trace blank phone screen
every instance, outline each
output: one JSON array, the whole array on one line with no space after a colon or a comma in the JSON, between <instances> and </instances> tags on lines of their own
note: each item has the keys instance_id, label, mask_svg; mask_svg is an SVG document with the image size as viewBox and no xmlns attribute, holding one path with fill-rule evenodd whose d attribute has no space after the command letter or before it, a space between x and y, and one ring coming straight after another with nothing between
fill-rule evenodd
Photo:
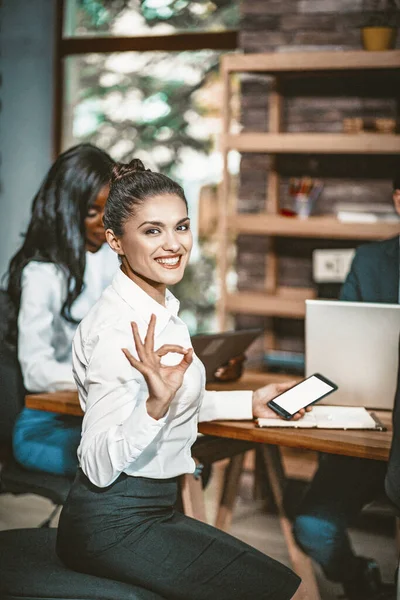
<instances>
[{"instance_id":1,"label":"blank phone screen","mask_svg":"<svg viewBox=\"0 0 400 600\"><path fill-rule=\"evenodd\" d=\"M274 403L279 406L292 415L303 408L322 397L335 388L322 380L315 376L311 376L296 386L285 392L273 400Z\"/></svg>"}]
</instances>

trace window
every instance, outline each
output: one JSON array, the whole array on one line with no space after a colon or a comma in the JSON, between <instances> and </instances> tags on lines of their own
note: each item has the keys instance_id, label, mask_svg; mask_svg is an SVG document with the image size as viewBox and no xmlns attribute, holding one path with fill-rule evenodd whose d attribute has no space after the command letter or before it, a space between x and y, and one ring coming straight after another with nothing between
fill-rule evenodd
<instances>
[{"instance_id":1,"label":"window","mask_svg":"<svg viewBox=\"0 0 400 600\"><path fill-rule=\"evenodd\" d=\"M57 116L57 151L80 142L91 142L108 151L115 160L128 161L134 156L142 159L144 163L170 175L182 184L187 195L194 231L196 230L198 200L202 186L215 184L220 180L222 161L218 151L218 135L221 129L221 85L218 73L219 58L222 52L235 50L236 44L236 31L239 15L238 0L66 0L63 7L59 59L62 64L62 77L57 88L63 105ZM200 265L198 247L195 243L192 268L196 268L196 276L188 272L190 294L182 284L179 294L192 331L209 329L216 296L212 282L213 259L204 259ZM195 307L192 296L198 300Z\"/></svg>"},{"instance_id":2,"label":"window","mask_svg":"<svg viewBox=\"0 0 400 600\"><path fill-rule=\"evenodd\" d=\"M94 36L122 36L171 34L183 31L222 31L236 28L239 20L239 3L230 0L85 0L68 0L65 6L65 15L63 31L65 37Z\"/></svg>"}]
</instances>

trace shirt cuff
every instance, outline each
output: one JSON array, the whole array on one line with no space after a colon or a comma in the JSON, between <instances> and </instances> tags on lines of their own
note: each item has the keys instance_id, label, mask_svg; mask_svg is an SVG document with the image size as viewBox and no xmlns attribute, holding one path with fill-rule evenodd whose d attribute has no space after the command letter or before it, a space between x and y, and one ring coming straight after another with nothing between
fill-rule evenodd
<instances>
[{"instance_id":1,"label":"shirt cuff","mask_svg":"<svg viewBox=\"0 0 400 600\"><path fill-rule=\"evenodd\" d=\"M121 429L122 435L132 447L141 452L149 445L166 423L168 414L158 420L153 419L147 412L146 405L146 401L139 403L135 408L128 419L122 424Z\"/></svg>"},{"instance_id":2,"label":"shirt cuff","mask_svg":"<svg viewBox=\"0 0 400 600\"><path fill-rule=\"evenodd\" d=\"M205 391L199 417L199 421L225 420L249 420L253 419L252 406L253 391L224 391L220 392L214 391Z\"/></svg>"}]
</instances>

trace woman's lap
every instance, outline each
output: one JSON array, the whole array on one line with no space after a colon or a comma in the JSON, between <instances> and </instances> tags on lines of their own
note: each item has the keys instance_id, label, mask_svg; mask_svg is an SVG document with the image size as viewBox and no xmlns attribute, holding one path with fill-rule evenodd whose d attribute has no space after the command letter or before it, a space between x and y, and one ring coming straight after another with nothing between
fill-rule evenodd
<instances>
[{"instance_id":1,"label":"woman's lap","mask_svg":"<svg viewBox=\"0 0 400 600\"><path fill-rule=\"evenodd\" d=\"M289 569L253 548L227 534L176 511L168 504L173 496L170 485L162 481L156 482L123 476L115 485L96 494L94 487L87 484L81 476L84 485L74 485L70 500L61 515L58 546L59 554L72 568L149 588L163 596L175 600L249 600L282 600L287 600L292 597L299 584L299 580ZM137 497L131 495L128 488L138 486ZM93 509L86 511L91 504ZM94 518L89 515L93 510ZM81 518L82 524L76 523Z\"/></svg>"},{"instance_id":2,"label":"woman's lap","mask_svg":"<svg viewBox=\"0 0 400 600\"><path fill-rule=\"evenodd\" d=\"M292 597L300 582L290 570L267 556L227 534L175 511L170 519L157 522L138 540L124 539L118 545L91 559L91 567L104 576L148 587L150 581L153 590L166 597L176 600L249 600L265 599L284 600Z\"/></svg>"}]
</instances>

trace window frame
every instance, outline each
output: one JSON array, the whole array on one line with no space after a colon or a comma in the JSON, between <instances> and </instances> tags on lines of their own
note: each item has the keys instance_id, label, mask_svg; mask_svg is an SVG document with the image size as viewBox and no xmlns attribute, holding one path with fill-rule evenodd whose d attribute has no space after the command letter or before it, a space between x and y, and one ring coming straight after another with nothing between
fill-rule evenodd
<instances>
[{"instance_id":1,"label":"window frame","mask_svg":"<svg viewBox=\"0 0 400 600\"><path fill-rule=\"evenodd\" d=\"M140 51L164 51L168 52L204 50L221 50L232 51L238 49L238 30L229 30L218 32L187 32L162 35L130 36L119 37L81 36L67 38L63 36L64 26L64 0L57 0L55 15L54 81L53 126L53 147L54 159L61 153L63 130L64 95L65 59L70 56L93 53L104 53Z\"/></svg>"}]
</instances>

